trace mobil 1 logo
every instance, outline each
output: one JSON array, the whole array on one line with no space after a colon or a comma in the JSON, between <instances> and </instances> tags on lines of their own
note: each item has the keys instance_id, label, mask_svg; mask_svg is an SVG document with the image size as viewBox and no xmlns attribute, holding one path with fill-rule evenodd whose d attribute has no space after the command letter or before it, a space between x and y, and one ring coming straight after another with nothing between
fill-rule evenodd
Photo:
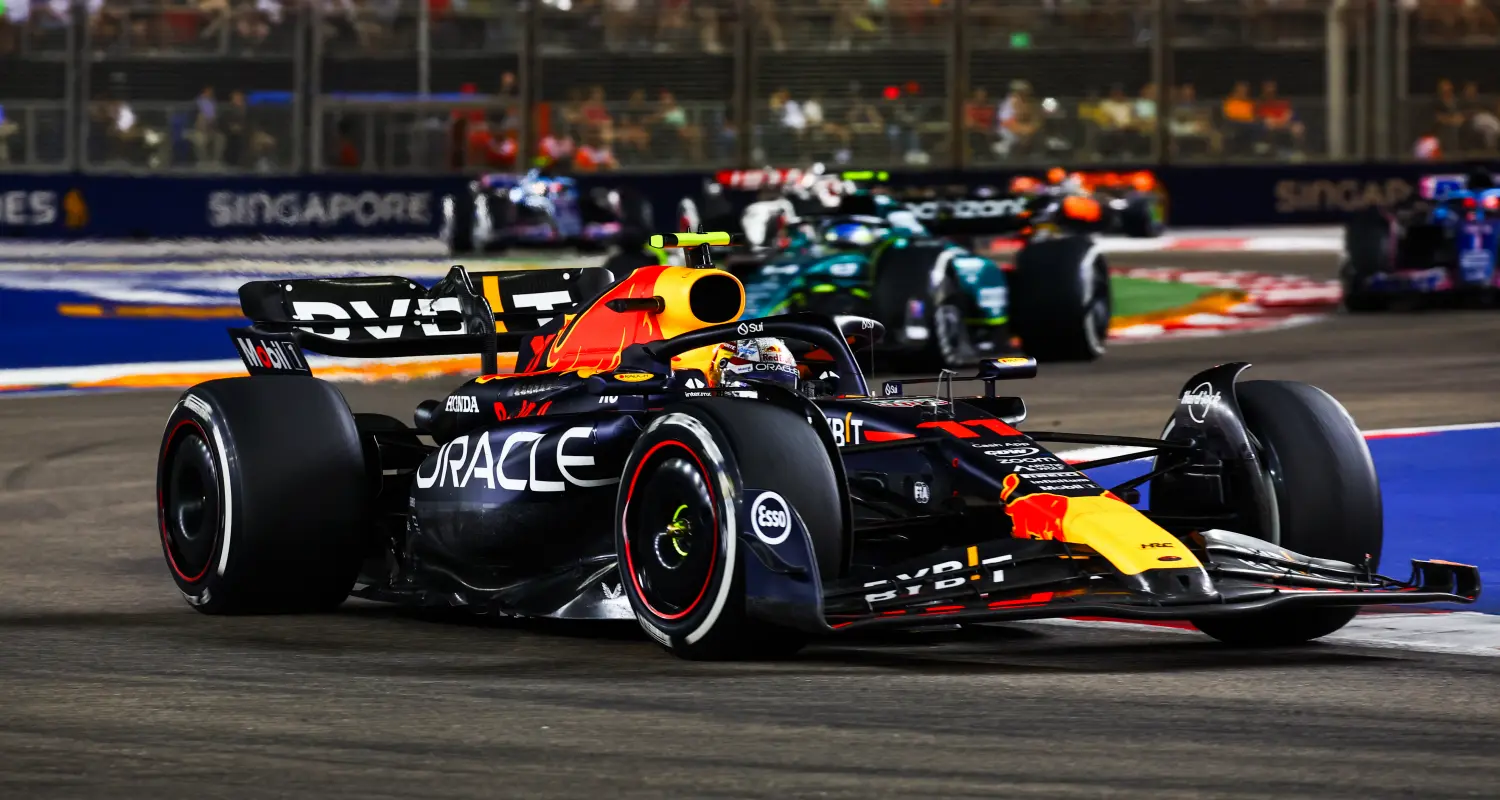
<instances>
[{"instance_id":1,"label":"mobil 1 logo","mask_svg":"<svg viewBox=\"0 0 1500 800\"><path fill-rule=\"evenodd\" d=\"M311 371L300 350L289 338L273 335L256 334L244 329L230 329L230 336L250 375L281 374L312 375Z\"/></svg>"}]
</instances>

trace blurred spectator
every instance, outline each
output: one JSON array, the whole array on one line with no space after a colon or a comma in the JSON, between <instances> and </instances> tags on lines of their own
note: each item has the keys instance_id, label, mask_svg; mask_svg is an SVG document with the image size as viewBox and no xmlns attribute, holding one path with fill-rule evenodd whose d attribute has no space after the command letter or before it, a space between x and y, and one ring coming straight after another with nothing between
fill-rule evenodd
<instances>
[{"instance_id":1,"label":"blurred spectator","mask_svg":"<svg viewBox=\"0 0 1500 800\"><path fill-rule=\"evenodd\" d=\"M550 167L571 164L576 148L576 138L570 128L561 134L550 132L543 137L538 143L537 166Z\"/></svg>"},{"instance_id":2,"label":"blurred spectator","mask_svg":"<svg viewBox=\"0 0 1500 800\"><path fill-rule=\"evenodd\" d=\"M1250 97L1249 82L1241 81L1235 84L1232 91L1222 104L1222 116L1225 127L1225 150L1231 157L1251 155L1258 139L1260 131L1257 121L1255 104Z\"/></svg>"},{"instance_id":3,"label":"blurred spectator","mask_svg":"<svg viewBox=\"0 0 1500 800\"><path fill-rule=\"evenodd\" d=\"M776 14L775 0L749 0L758 31L764 33L769 44L774 51L781 52L786 49L785 38Z\"/></svg>"},{"instance_id":4,"label":"blurred spectator","mask_svg":"<svg viewBox=\"0 0 1500 800\"><path fill-rule=\"evenodd\" d=\"M1145 156L1151 154L1156 137L1158 120L1158 93L1155 83L1149 83L1144 86L1133 105L1132 135L1127 143L1127 151L1133 156Z\"/></svg>"},{"instance_id":5,"label":"blurred spectator","mask_svg":"<svg viewBox=\"0 0 1500 800\"><path fill-rule=\"evenodd\" d=\"M862 86L857 82L851 82L848 89L847 126L852 151L862 159L865 153L879 152L878 148L883 145L886 132L885 122L879 109L862 94Z\"/></svg>"},{"instance_id":6,"label":"blurred spectator","mask_svg":"<svg viewBox=\"0 0 1500 800\"><path fill-rule=\"evenodd\" d=\"M1466 121L1466 117L1454 90L1452 82L1442 78L1437 85L1437 94L1434 100L1432 119L1433 131L1443 152L1456 153L1461 150L1461 137Z\"/></svg>"},{"instance_id":7,"label":"blurred spectator","mask_svg":"<svg viewBox=\"0 0 1500 800\"><path fill-rule=\"evenodd\" d=\"M242 91L236 90L231 93L229 104L219 110L219 125L224 137L225 145L223 161L230 166L243 169L251 168L264 171L271 167L271 155L275 148L276 139L257 125L247 104L245 95Z\"/></svg>"},{"instance_id":8,"label":"blurred spectator","mask_svg":"<svg viewBox=\"0 0 1500 800\"><path fill-rule=\"evenodd\" d=\"M985 88L975 88L965 105L964 120L965 140L970 158L982 153L987 156L993 154L992 150L995 140L995 129L991 122L998 119L998 109L990 100Z\"/></svg>"},{"instance_id":9,"label":"blurred spectator","mask_svg":"<svg viewBox=\"0 0 1500 800\"><path fill-rule=\"evenodd\" d=\"M7 117L3 106L0 106L0 165L9 165L12 161L12 140L20 130L19 125Z\"/></svg>"},{"instance_id":10,"label":"blurred spectator","mask_svg":"<svg viewBox=\"0 0 1500 800\"><path fill-rule=\"evenodd\" d=\"M585 134L585 143L574 151L573 163L575 170L579 172L594 172L618 169L619 165L610 147L598 133Z\"/></svg>"},{"instance_id":11,"label":"blurred spectator","mask_svg":"<svg viewBox=\"0 0 1500 800\"><path fill-rule=\"evenodd\" d=\"M647 103L645 91L637 88L631 95L624 108L618 115L617 126L614 140L619 147L621 155L627 162L644 160L649 153L651 145L648 127L651 122L652 112Z\"/></svg>"},{"instance_id":12,"label":"blurred spectator","mask_svg":"<svg viewBox=\"0 0 1500 800\"><path fill-rule=\"evenodd\" d=\"M349 117L341 117L335 125L335 137L334 166L345 169L357 169L362 166L363 162L360 151L355 141L357 132L353 118Z\"/></svg>"},{"instance_id":13,"label":"blurred spectator","mask_svg":"<svg viewBox=\"0 0 1500 800\"><path fill-rule=\"evenodd\" d=\"M219 127L217 103L214 88L206 85L195 99L195 108L193 124L186 137L194 149L197 163L201 166L217 166L222 162L226 145L225 134Z\"/></svg>"},{"instance_id":14,"label":"blurred spectator","mask_svg":"<svg viewBox=\"0 0 1500 800\"><path fill-rule=\"evenodd\" d=\"M654 123L663 129L664 134L661 138L666 139L670 148L686 148L687 159L692 162L702 161L703 155L703 133L702 128L691 123L686 111L678 102L672 92L663 90L660 94ZM665 154L669 160L681 160L672 156L681 156L681 150L675 150Z\"/></svg>"},{"instance_id":15,"label":"blurred spectator","mask_svg":"<svg viewBox=\"0 0 1500 800\"><path fill-rule=\"evenodd\" d=\"M1413 157L1419 160L1428 161L1435 161L1443 159L1443 153L1440 141L1434 130L1430 125L1426 132L1417 138L1413 148Z\"/></svg>"},{"instance_id":16,"label":"blurred spectator","mask_svg":"<svg viewBox=\"0 0 1500 800\"><path fill-rule=\"evenodd\" d=\"M1133 129L1135 108L1120 84L1114 84L1106 98L1098 104L1098 116L1100 121L1099 154L1106 159L1117 159L1127 155L1135 138Z\"/></svg>"},{"instance_id":17,"label":"blurred spectator","mask_svg":"<svg viewBox=\"0 0 1500 800\"><path fill-rule=\"evenodd\" d=\"M595 85L590 91L588 98L578 108L580 122L586 138L596 138L607 146L614 139L614 122L606 106L604 87Z\"/></svg>"},{"instance_id":18,"label":"blurred spectator","mask_svg":"<svg viewBox=\"0 0 1500 800\"><path fill-rule=\"evenodd\" d=\"M919 85L910 81L905 87L888 87L883 94L884 116L887 123L887 136L889 144L889 157L898 157L911 164L920 164L926 159L920 143L920 127L923 121L923 108L919 95ZM1033 134L1036 125L1033 119Z\"/></svg>"},{"instance_id":19,"label":"blurred spectator","mask_svg":"<svg viewBox=\"0 0 1500 800\"><path fill-rule=\"evenodd\" d=\"M602 19L604 46L610 50L620 50L632 47L642 38L639 28L639 0L604 0Z\"/></svg>"},{"instance_id":20,"label":"blurred spectator","mask_svg":"<svg viewBox=\"0 0 1500 800\"><path fill-rule=\"evenodd\" d=\"M1173 149L1176 154L1188 157L1218 154L1221 146L1217 132L1213 127L1211 111L1198 100L1194 85L1189 83L1179 87L1172 109L1172 118L1169 124Z\"/></svg>"},{"instance_id":21,"label":"blurred spectator","mask_svg":"<svg viewBox=\"0 0 1500 800\"><path fill-rule=\"evenodd\" d=\"M833 16L831 48L835 50L849 50L854 46L856 36L877 33L879 29L877 23L864 11L874 5L862 3L858 0L823 0L824 5L832 8Z\"/></svg>"},{"instance_id":22,"label":"blurred spectator","mask_svg":"<svg viewBox=\"0 0 1500 800\"><path fill-rule=\"evenodd\" d=\"M1486 154L1495 150L1496 139L1500 137L1500 120L1486 104L1480 94L1476 82L1470 81L1464 85L1460 107L1466 118L1466 124L1462 132L1461 143L1466 152L1478 154Z\"/></svg>"},{"instance_id":23,"label":"blurred spectator","mask_svg":"<svg viewBox=\"0 0 1500 800\"><path fill-rule=\"evenodd\" d=\"M1265 81L1262 85L1261 95L1256 107L1256 115L1263 127L1263 147L1280 156L1291 157L1300 156L1303 150L1305 127L1296 117L1294 108L1289 101L1279 96L1276 81Z\"/></svg>"},{"instance_id":24,"label":"blurred spectator","mask_svg":"<svg viewBox=\"0 0 1500 800\"><path fill-rule=\"evenodd\" d=\"M1032 152L1036 136L1041 124L1041 119L1033 97L1031 84L1024 80L1013 80L1009 85L1009 93L997 110L997 141L995 148L997 154L1003 157L1028 155Z\"/></svg>"},{"instance_id":25,"label":"blurred spectator","mask_svg":"<svg viewBox=\"0 0 1500 800\"><path fill-rule=\"evenodd\" d=\"M237 43L246 50L254 50L265 44L271 33L273 26L282 24L283 18L283 6L279 0L238 0L234 12L234 32Z\"/></svg>"}]
</instances>

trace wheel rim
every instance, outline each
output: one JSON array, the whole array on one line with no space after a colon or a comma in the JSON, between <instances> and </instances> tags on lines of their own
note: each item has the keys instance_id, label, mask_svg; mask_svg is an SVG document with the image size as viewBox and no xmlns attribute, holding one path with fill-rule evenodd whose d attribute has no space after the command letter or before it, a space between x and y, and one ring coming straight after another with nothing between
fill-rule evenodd
<instances>
[{"instance_id":1,"label":"wheel rim","mask_svg":"<svg viewBox=\"0 0 1500 800\"><path fill-rule=\"evenodd\" d=\"M626 568L639 596L651 614L670 621L687 616L701 603L713 581L718 559L718 520L712 491L700 462L683 446L679 452L665 454L640 473L644 479L633 489L626 521Z\"/></svg>"},{"instance_id":2,"label":"wheel rim","mask_svg":"<svg viewBox=\"0 0 1500 800\"><path fill-rule=\"evenodd\" d=\"M206 572L217 541L221 520L217 472L212 451L195 425L177 440L171 452L168 472L161 499L162 526L170 565L180 578L190 583L200 580Z\"/></svg>"},{"instance_id":3,"label":"wheel rim","mask_svg":"<svg viewBox=\"0 0 1500 800\"><path fill-rule=\"evenodd\" d=\"M937 307L934 312L933 327L943 361L947 365L954 365L959 362L960 352L960 337L963 331L962 309L954 305L944 304Z\"/></svg>"},{"instance_id":4,"label":"wheel rim","mask_svg":"<svg viewBox=\"0 0 1500 800\"><path fill-rule=\"evenodd\" d=\"M1089 348L1094 354L1102 354L1105 350L1105 344L1112 314L1112 307L1107 269L1094 267L1090 291L1084 318L1085 334Z\"/></svg>"}]
</instances>

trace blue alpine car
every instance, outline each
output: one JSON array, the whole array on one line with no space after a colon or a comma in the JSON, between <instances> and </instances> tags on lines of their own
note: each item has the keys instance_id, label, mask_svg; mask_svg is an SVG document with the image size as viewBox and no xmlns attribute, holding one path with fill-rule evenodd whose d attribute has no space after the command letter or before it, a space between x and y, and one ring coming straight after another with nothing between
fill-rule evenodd
<instances>
[{"instance_id":1,"label":"blue alpine car","mask_svg":"<svg viewBox=\"0 0 1500 800\"><path fill-rule=\"evenodd\" d=\"M1448 299L1470 304L1493 304L1500 282L1496 267L1500 241L1500 192L1487 172L1477 171L1469 175L1433 175L1422 178L1418 201L1406 209L1376 211L1350 221L1345 230L1345 247L1341 274L1346 309L1356 312L1384 310L1396 299Z\"/></svg>"}]
</instances>

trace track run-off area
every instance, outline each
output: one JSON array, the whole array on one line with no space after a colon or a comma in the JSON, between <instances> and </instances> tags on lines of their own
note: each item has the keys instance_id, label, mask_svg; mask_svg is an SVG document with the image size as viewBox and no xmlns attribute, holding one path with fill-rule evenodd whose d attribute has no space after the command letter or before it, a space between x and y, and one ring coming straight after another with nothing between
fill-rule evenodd
<instances>
[{"instance_id":1,"label":"track run-off area","mask_svg":"<svg viewBox=\"0 0 1500 800\"><path fill-rule=\"evenodd\" d=\"M320 617L207 618L184 605L165 571L155 530L154 471L162 424L178 390L16 392L0 404L0 798L614 797L1033 798L1495 797L1500 789L1500 641L1486 612L1371 613L1324 642L1285 650L1237 650L1175 627L1086 622L1011 624L828 641L782 663L700 664L670 659L631 625L550 625L407 611L360 602ZM1157 435L1190 374L1217 362L1251 361L1247 378L1314 382L1340 399L1370 438L1387 505L1383 570L1402 577L1408 557L1441 558L1478 564L1493 582L1500 573L1500 429L1464 426L1500 419L1500 314L1468 311L1360 317L1333 313L1308 324L1232 335L1176 337L1114 348L1097 364L1043 365L1039 377L1016 387L1031 408L1025 428ZM1333 277L1333 253L1184 250L1112 254L1116 267ZM408 418L417 401L441 395L455 377L339 385L354 408ZM204 349L211 358L233 358L221 331ZM41 345L13 335L4 347L32 354ZM1485 596L1478 612L1500 611L1495 596Z\"/></svg>"}]
</instances>

